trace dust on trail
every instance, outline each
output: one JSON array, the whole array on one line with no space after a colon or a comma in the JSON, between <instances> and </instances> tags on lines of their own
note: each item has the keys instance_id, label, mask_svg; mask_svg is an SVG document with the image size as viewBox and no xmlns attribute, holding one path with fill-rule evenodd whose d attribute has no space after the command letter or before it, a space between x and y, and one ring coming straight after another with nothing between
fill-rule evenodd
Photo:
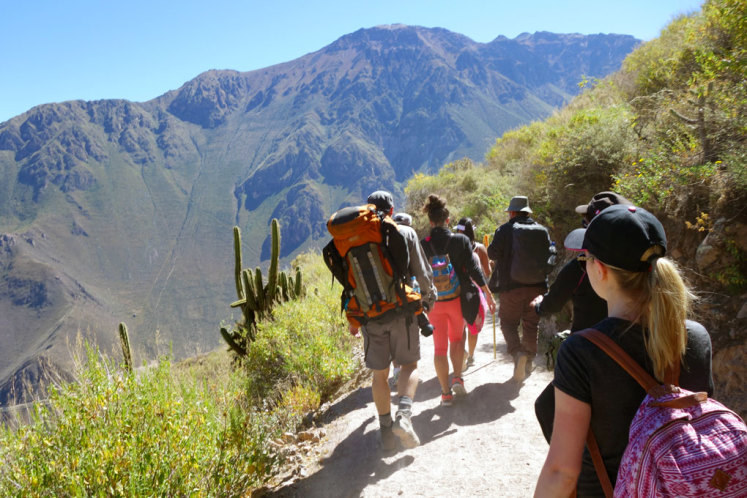
<instances>
[{"instance_id":1,"label":"dust on trail","mask_svg":"<svg viewBox=\"0 0 747 498\"><path fill-rule=\"evenodd\" d=\"M502 497L531 497L548 448L534 415L534 400L552 379L552 373L546 370L544 356L537 355L534 371L520 387L512 380L513 362L507 354L501 332L496 328L497 352L493 357L493 324L488 319L480 335L475 355L476 363L463 374L468 395L448 407L440 407L440 389L433 366L433 343L431 338L421 338L420 384L416 393L412 421L422 443L417 448L385 453L378 447L378 420L371 396L370 382L335 401L326 413L323 422L327 434L318 448L320 458L306 464L305 477L264 492L261 497L392 497L400 496L441 497L481 496ZM392 402L396 404L396 392L392 391Z\"/></svg>"}]
</instances>

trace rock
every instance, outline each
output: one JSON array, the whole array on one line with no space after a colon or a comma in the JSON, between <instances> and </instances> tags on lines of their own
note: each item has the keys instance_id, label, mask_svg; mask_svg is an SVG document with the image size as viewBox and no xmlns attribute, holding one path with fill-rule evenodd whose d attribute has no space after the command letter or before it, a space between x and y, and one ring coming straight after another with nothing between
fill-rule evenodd
<instances>
[{"instance_id":1,"label":"rock","mask_svg":"<svg viewBox=\"0 0 747 498\"><path fill-rule=\"evenodd\" d=\"M303 431L297 434L299 440L303 442L310 441L314 438L315 434L311 431Z\"/></svg>"},{"instance_id":2,"label":"rock","mask_svg":"<svg viewBox=\"0 0 747 498\"><path fill-rule=\"evenodd\" d=\"M745 302L744 302L737 315L737 319L742 319L747 318L747 301Z\"/></svg>"},{"instance_id":3,"label":"rock","mask_svg":"<svg viewBox=\"0 0 747 498\"><path fill-rule=\"evenodd\" d=\"M292 443L296 441L296 437L295 433L287 432L282 435L282 440L286 443Z\"/></svg>"},{"instance_id":4,"label":"rock","mask_svg":"<svg viewBox=\"0 0 747 498\"><path fill-rule=\"evenodd\" d=\"M719 252L713 246L706 244L708 237L700 245L697 250L696 255L696 261L698 268L702 271L706 269L718 260Z\"/></svg>"}]
</instances>

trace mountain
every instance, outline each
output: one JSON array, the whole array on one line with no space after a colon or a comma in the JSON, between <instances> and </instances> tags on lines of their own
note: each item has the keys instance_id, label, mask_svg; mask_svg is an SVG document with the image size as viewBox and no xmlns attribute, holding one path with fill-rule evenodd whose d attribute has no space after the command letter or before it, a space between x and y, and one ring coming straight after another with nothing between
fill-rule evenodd
<instances>
[{"instance_id":1,"label":"mountain","mask_svg":"<svg viewBox=\"0 0 747 498\"><path fill-rule=\"evenodd\" d=\"M229 303L234 300L232 225L242 227L245 267L261 263L269 254L269 220L280 219L283 262L327 237L324 222L341 205L361 202L370 191L384 187L402 199L401 184L416 172L433 172L446 163L465 156L479 160L502 132L545 117L578 93L582 77L602 77L615 70L639 41L627 35L523 34L513 39L501 37L484 44L447 30L396 25L357 30L318 51L289 62L250 72L212 70L149 102L135 103L123 100L75 101L38 106L0 126L0 404L19 400L23 385L36 385L65 376L71 362L69 341L77 335L95 340L107 352L115 347L117 322L127 322L137 359L145 360L172 350L177 358L218 346L220 321L230 319Z\"/></svg>"}]
</instances>

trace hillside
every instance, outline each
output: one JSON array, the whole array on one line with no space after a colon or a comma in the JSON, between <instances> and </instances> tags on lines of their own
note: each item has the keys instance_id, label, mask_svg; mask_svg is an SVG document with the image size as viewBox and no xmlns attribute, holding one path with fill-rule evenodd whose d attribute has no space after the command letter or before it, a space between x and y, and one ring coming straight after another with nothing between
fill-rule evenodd
<instances>
[{"instance_id":1,"label":"hillside","mask_svg":"<svg viewBox=\"0 0 747 498\"><path fill-rule=\"evenodd\" d=\"M227 304L233 301L231 227L238 224L244 233L244 251L248 264L259 264L268 254L268 227L271 217L280 219L284 262L306 248L318 246L327 216L342 204L357 202L375 188L388 188L402 198L402 185L414 172L434 172L446 162L465 156L478 159L502 132L548 115L576 94L582 77L601 77L616 69L638 41L627 35L565 35L537 33L482 44L450 31L397 25L361 30L343 37L327 47L290 62L247 73L226 70L205 72L173 91L142 104L122 100L76 101L38 106L0 125L0 352L0 404L16 400L24 385L63 375L70 356L65 342L77 334L94 339L106 349L112 347L117 323L125 320L130 328L137 362L155 357L159 343L172 345L176 358L196 353L219 345L218 323L231 320Z\"/></svg>"},{"instance_id":2,"label":"hillside","mask_svg":"<svg viewBox=\"0 0 747 498\"><path fill-rule=\"evenodd\" d=\"M535 218L549 227L559 247L569 231L580 226L574 207L587 203L594 193L613 189L656 215L665 226L668 242L667 253L682 269L697 296L692 316L707 327L714 345L713 368L718 398L741 411L747 409L747 214L747 86L747 29L747 3L742 0L711 0L704 3L702 12L674 20L658 38L640 46L625 59L621 70L599 81L588 81L584 92L552 117L508 132L498 138L483 162L456 161L434 175L418 175L407 184L408 210L418 216L413 223L424 228L428 222L418 213L425 197L433 191L447 198L453 218L470 215L478 226L479 238L507 220L503 210L513 194L528 195ZM560 327L568 317L558 316Z\"/></svg>"}]
</instances>

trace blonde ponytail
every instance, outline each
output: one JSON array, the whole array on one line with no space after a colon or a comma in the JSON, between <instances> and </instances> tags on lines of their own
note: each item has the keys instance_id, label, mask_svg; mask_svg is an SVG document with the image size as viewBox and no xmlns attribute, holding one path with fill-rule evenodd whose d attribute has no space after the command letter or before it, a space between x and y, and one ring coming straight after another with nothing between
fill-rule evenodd
<instances>
[{"instance_id":1,"label":"blonde ponytail","mask_svg":"<svg viewBox=\"0 0 747 498\"><path fill-rule=\"evenodd\" d=\"M643 256L652 263L649 272L630 272L614 268L611 268L621 287L637 297L640 312L638 320L644 328L644 339L647 352L652 361L656 378L663 382L667 370L676 366L681 361L686 349L687 337L685 321L689 314L694 296L683 279L675 263L670 259L647 253Z\"/></svg>"}]
</instances>

